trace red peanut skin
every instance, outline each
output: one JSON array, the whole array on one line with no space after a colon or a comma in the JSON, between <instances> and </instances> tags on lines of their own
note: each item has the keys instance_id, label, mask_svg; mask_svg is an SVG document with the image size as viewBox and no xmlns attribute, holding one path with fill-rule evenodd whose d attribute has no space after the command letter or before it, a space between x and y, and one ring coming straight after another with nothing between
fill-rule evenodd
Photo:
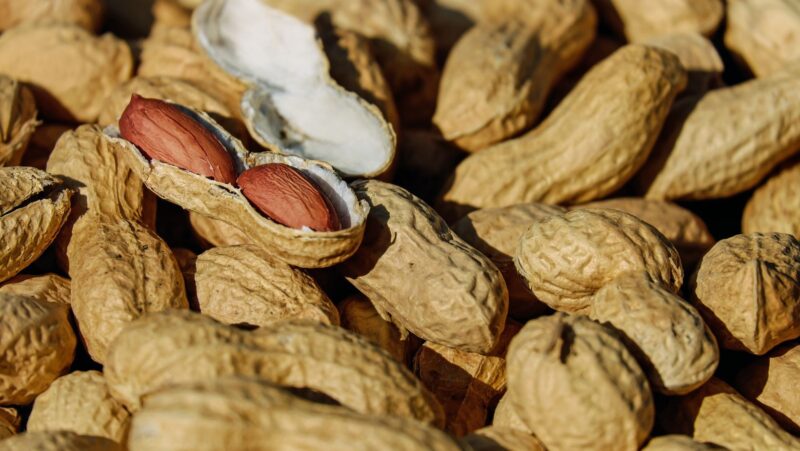
<instances>
[{"instance_id":1,"label":"red peanut skin","mask_svg":"<svg viewBox=\"0 0 800 451\"><path fill-rule=\"evenodd\" d=\"M222 183L233 184L236 179L236 173L232 158L211 131L175 106L160 100L147 98L134 94L119 120L119 125L121 137L133 143L148 157L212 179Z\"/></svg>"},{"instance_id":2,"label":"red peanut skin","mask_svg":"<svg viewBox=\"0 0 800 451\"><path fill-rule=\"evenodd\" d=\"M340 230L339 218L329 199L322 193L317 185L300 171L288 165L277 163L271 163L252 168L242 173L238 178L237 183L247 199L260 211L274 221L285 226L297 229L307 226L313 230L323 232Z\"/></svg>"}]
</instances>

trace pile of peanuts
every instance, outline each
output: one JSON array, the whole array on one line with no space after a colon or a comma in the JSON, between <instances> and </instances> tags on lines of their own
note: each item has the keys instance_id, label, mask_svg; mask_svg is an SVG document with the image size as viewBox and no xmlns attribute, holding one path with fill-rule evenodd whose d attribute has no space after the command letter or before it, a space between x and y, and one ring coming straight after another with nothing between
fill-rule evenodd
<instances>
[{"instance_id":1,"label":"pile of peanuts","mask_svg":"<svg viewBox=\"0 0 800 451\"><path fill-rule=\"evenodd\" d=\"M800 0L62 0L0 0L0 451L346 450L800 450Z\"/></svg>"}]
</instances>

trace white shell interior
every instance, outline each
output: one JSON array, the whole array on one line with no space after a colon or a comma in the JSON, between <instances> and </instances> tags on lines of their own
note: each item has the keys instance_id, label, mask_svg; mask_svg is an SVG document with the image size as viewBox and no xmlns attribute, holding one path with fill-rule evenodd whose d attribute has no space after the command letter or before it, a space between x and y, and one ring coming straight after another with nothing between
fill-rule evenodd
<instances>
[{"instance_id":1,"label":"white shell interior","mask_svg":"<svg viewBox=\"0 0 800 451\"><path fill-rule=\"evenodd\" d=\"M251 84L250 91L242 97L241 109L253 132L267 145L281 152L327 162L347 176L375 175L387 168L394 154L395 139L393 133L376 108L335 84L328 75L328 62L317 39L315 29L292 16L270 7L260 0L210 0L194 11L193 24L198 41L212 59L225 70Z\"/></svg>"}]
</instances>

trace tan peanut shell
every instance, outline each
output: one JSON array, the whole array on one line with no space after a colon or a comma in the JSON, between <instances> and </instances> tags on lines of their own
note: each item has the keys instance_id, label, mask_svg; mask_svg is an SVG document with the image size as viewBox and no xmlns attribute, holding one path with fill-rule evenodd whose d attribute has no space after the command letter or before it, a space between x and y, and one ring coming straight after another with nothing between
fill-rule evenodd
<instances>
[{"instance_id":1,"label":"tan peanut shell","mask_svg":"<svg viewBox=\"0 0 800 451\"><path fill-rule=\"evenodd\" d=\"M417 4L410 0L266 0L269 5L287 12L309 22L321 15L329 14L334 25L343 29L355 31L370 39L377 59L397 100L398 108L405 123L425 123L433 112L438 79L435 57L435 42L429 25Z\"/></svg>"},{"instance_id":2,"label":"tan peanut shell","mask_svg":"<svg viewBox=\"0 0 800 451\"><path fill-rule=\"evenodd\" d=\"M102 373L95 371L76 371L61 377L53 382L48 389L36 398L27 423L27 431L70 431L77 434L107 438L121 444L125 442L130 422L130 415L121 403L112 397Z\"/></svg>"},{"instance_id":3,"label":"tan peanut shell","mask_svg":"<svg viewBox=\"0 0 800 451\"><path fill-rule=\"evenodd\" d=\"M330 59L330 76L348 90L354 92L368 102L376 106L381 112L388 123L397 131L400 127L400 119L394 97L382 70L375 58L372 46L366 37L356 32L340 28L328 23L323 23L318 19L316 24L326 56Z\"/></svg>"},{"instance_id":4,"label":"tan peanut shell","mask_svg":"<svg viewBox=\"0 0 800 451\"><path fill-rule=\"evenodd\" d=\"M563 215L552 215L533 224L521 238L515 257L515 263L520 274L526 278L532 291L540 300L556 310L574 313L587 313L591 310L592 297L597 291L621 275L632 272L645 273L656 283L661 285L670 292L677 293L682 286L683 272L679 256L672 244L655 228L633 216L618 210L608 209L577 209Z\"/></svg>"},{"instance_id":5,"label":"tan peanut shell","mask_svg":"<svg viewBox=\"0 0 800 451\"><path fill-rule=\"evenodd\" d=\"M713 90L700 98L688 98L678 103L672 112L651 158L643 169L638 181L647 198L696 200L726 197L752 188L776 166L800 149L800 128L797 124L800 111L796 107L800 84L797 68L789 67L767 78L748 81L732 87Z\"/></svg>"},{"instance_id":6,"label":"tan peanut shell","mask_svg":"<svg viewBox=\"0 0 800 451\"><path fill-rule=\"evenodd\" d=\"M499 400L496 406L492 422L493 426L505 429L511 429L524 432L530 435L533 435L531 428L526 424L516 411L512 400L509 393L507 391Z\"/></svg>"},{"instance_id":7,"label":"tan peanut shell","mask_svg":"<svg viewBox=\"0 0 800 451\"><path fill-rule=\"evenodd\" d=\"M595 449L599 450L614 449L637 450L646 439L653 425L654 411L652 395L645 375L620 339L609 329L583 316L568 316L559 313L530 321L512 341L508 353L508 393L517 413L549 450Z\"/></svg>"},{"instance_id":8,"label":"tan peanut shell","mask_svg":"<svg viewBox=\"0 0 800 451\"><path fill-rule=\"evenodd\" d=\"M250 153L233 137L207 115L183 108L185 112L211 130L233 158L236 171L240 173L251 167L272 163L283 163L298 169L313 180L332 203L337 212L342 229L334 232L319 232L286 227L270 220L256 210L236 187L221 183L156 160L149 160L132 144L120 138L116 138L118 132L112 128L107 129L113 143L121 145L128 162L147 187L158 196L187 209L211 218L224 221L245 232L252 242L279 259L294 266L309 268L327 267L339 263L352 255L360 244L363 236L368 208L365 202L359 201L350 187L327 165L297 157L284 156L268 152Z\"/></svg>"},{"instance_id":9,"label":"tan peanut shell","mask_svg":"<svg viewBox=\"0 0 800 451\"><path fill-rule=\"evenodd\" d=\"M429 388L440 401L447 417L446 430L459 437L470 433L485 425L489 406L498 399L506 389L506 364L505 355L509 342L522 327L515 323L508 323L491 355L484 355L458 350L430 342L424 344L416 354L413 369L425 386Z\"/></svg>"},{"instance_id":10,"label":"tan peanut shell","mask_svg":"<svg viewBox=\"0 0 800 451\"><path fill-rule=\"evenodd\" d=\"M404 337L399 328L390 322L383 319L369 300L362 295L352 295L337 304L342 327L366 338L386 351L399 362L405 362L414 345L414 338L408 334Z\"/></svg>"},{"instance_id":11,"label":"tan peanut shell","mask_svg":"<svg viewBox=\"0 0 800 451\"><path fill-rule=\"evenodd\" d=\"M628 213L653 226L673 244L678 252L685 268L693 268L702 257L715 243L714 239L703 220L689 210L671 202L631 197L602 200L582 205L577 208L607 208L619 210Z\"/></svg>"},{"instance_id":12,"label":"tan peanut shell","mask_svg":"<svg viewBox=\"0 0 800 451\"><path fill-rule=\"evenodd\" d=\"M800 164L795 163L769 178L761 187L757 188L745 208L742 219L742 231L746 234L758 232L777 232L791 234L800 238Z\"/></svg>"},{"instance_id":13,"label":"tan peanut shell","mask_svg":"<svg viewBox=\"0 0 800 451\"><path fill-rule=\"evenodd\" d=\"M674 434L652 438L641 451L710 451L724 449L715 445L710 445L693 440L690 436Z\"/></svg>"},{"instance_id":14,"label":"tan peanut shell","mask_svg":"<svg viewBox=\"0 0 800 451\"><path fill-rule=\"evenodd\" d=\"M138 76L116 87L108 96L101 111L97 122L104 126L117 124L118 119L130 101L133 93L138 94L143 97L169 101L184 105L190 108L216 115L221 118L231 118L236 115L230 111L224 100L216 97L213 92L208 92L201 86L196 85L193 81L166 76L146 77Z\"/></svg>"},{"instance_id":15,"label":"tan peanut shell","mask_svg":"<svg viewBox=\"0 0 800 451\"><path fill-rule=\"evenodd\" d=\"M223 221L204 216L193 211L188 212L190 224L196 238L204 248L209 248L219 246L229 246L247 244L252 243L252 240L248 238L246 234L235 227Z\"/></svg>"},{"instance_id":16,"label":"tan peanut shell","mask_svg":"<svg viewBox=\"0 0 800 451\"><path fill-rule=\"evenodd\" d=\"M0 166L14 166L19 165L35 130L38 125L36 105L31 91L17 81L8 77L0 75Z\"/></svg>"},{"instance_id":17,"label":"tan peanut shell","mask_svg":"<svg viewBox=\"0 0 800 451\"><path fill-rule=\"evenodd\" d=\"M666 395L685 394L701 386L713 376L720 359L718 346L715 338L699 313L692 305L650 280L646 274L629 273L621 276L599 290L592 299L589 315L592 319L617 330L646 373L653 389Z\"/></svg>"},{"instance_id":18,"label":"tan peanut shell","mask_svg":"<svg viewBox=\"0 0 800 451\"><path fill-rule=\"evenodd\" d=\"M119 84L130 78L133 67L133 58L126 43L109 34L98 37L77 26L53 24L21 27L4 32L0 38L0 72L26 83L32 87L38 109L47 118L67 121L92 122L97 118L107 95Z\"/></svg>"},{"instance_id":19,"label":"tan peanut shell","mask_svg":"<svg viewBox=\"0 0 800 451\"><path fill-rule=\"evenodd\" d=\"M167 77L185 80L213 97L223 101L231 113L239 115L239 102L245 89L244 85L213 63L204 53L197 44L189 28L166 26L168 27L153 27L149 36L142 42L141 63L137 71L137 76L146 78Z\"/></svg>"},{"instance_id":20,"label":"tan peanut shell","mask_svg":"<svg viewBox=\"0 0 800 451\"><path fill-rule=\"evenodd\" d=\"M668 432L690 435L696 441L710 443L732 450L750 450L773 449L789 450L800 449L800 440L783 430L769 415L747 400L726 383L717 378L713 378L699 389L685 396L669 398L665 409L659 412L659 425Z\"/></svg>"},{"instance_id":21,"label":"tan peanut shell","mask_svg":"<svg viewBox=\"0 0 800 451\"><path fill-rule=\"evenodd\" d=\"M48 431L44 432L26 432L7 439L0 442L0 451L29 451L33 450L38 451L123 451L123 447L117 443L107 438L82 435L69 431Z\"/></svg>"},{"instance_id":22,"label":"tan peanut shell","mask_svg":"<svg viewBox=\"0 0 800 451\"><path fill-rule=\"evenodd\" d=\"M800 6L792 0L728 0L727 5L727 24L724 37L725 46L734 54L744 61L753 73L759 77L767 76L782 69L784 65L800 58L798 47L800 40L796 32L800 24Z\"/></svg>"},{"instance_id":23,"label":"tan peanut shell","mask_svg":"<svg viewBox=\"0 0 800 451\"><path fill-rule=\"evenodd\" d=\"M51 273L37 276L25 275L20 275L13 278L0 285L0 293L20 294L35 298L42 301L65 304L69 304L71 291L69 280L55 274Z\"/></svg>"},{"instance_id":24,"label":"tan peanut shell","mask_svg":"<svg viewBox=\"0 0 800 451\"><path fill-rule=\"evenodd\" d=\"M72 192L58 180L45 172L31 167L0 167L0 234L3 238L0 242L0 282L7 280L17 274L40 256L53 241L66 220L70 210L70 199Z\"/></svg>"},{"instance_id":25,"label":"tan peanut shell","mask_svg":"<svg viewBox=\"0 0 800 451\"><path fill-rule=\"evenodd\" d=\"M196 258L194 280L199 311L225 324L252 326L264 326L277 321L290 320L306 320L328 324L339 325L338 311L328 297L309 275L280 261L253 244L212 248Z\"/></svg>"},{"instance_id":26,"label":"tan peanut shell","mask_svg":"<svg viewBox=\"0 0 800 451\"><path fill-rule=\"evenodd\" d=\"M723 18L725 8L722 0L668 0L649 3L636 0L599 0L595 2L604 21L614 29L618 34L623 35L633 42L644 40L651 37L676 32L694 32L707 36L713 35Z\"/></svg>"},{"instance_id":27,"label":"tan peanut shell","mask_svg":"<svg viewBox=\"0 0 800 451\"><path fill-rule=\"evenodd\" d=\"M152 3L151 12L153 19L153 24L151 30L170 27L183 28L190 28L192 10L185 8L177 0L156 0Z\"/></svg>"},{"instance_id":28,"label":"tan peanut shell","mask_svg":"<svg viewBox=\"0 0 800 451\"><path fill-rule=\"evenodd\" d=\"M465 241L490 259L502 273L509 292L509 315L518 319L527 319L547 311L547 307L533 295L525 279L519 273L514 264L514 257L520 239L532 224L553 214L562 214L566 211L560 207L537 203L530 203L498 208L490 208L473 211L452 225L453 231Z\"/></svg>"},{"instance_id":29,"label":"tan peanut shell","mask_svg":"<svg viewBox=\"0 0 800 451\"><path fill-rule=\"evenodd\" d=\"M24 295L5 293L0 293L0 358L6 371L0 376L0 405L23 405L29 403L48 387L50 383L67 370L73 360L76 343L76 338L68 319L69 305L48 302Z\"/></svg>"},{"instance_id":30,"label":"tan peanut shell","mask_svg":"<svg viewBox=\"0 0 800 451\"><path fill-rule=\"evenodd\" d=\"M797 434L800 430L800 396L796 389L800 381L800 346L795 342L790 342L775 348L767 355L756 359L743 366L736 374L733 380L733 384L742 395L763 409L788 431Z\"/></svg>"},{"instance_id":31,"label":"tan peanut shell","mask_svg":"<svg viewBox=\"0 0 800 451\"><path fill-rule=\"evenodd\" d=\"M747 235L738 235L719 242L706 254L691 279L689 288L692 300L718 339L721 348L747 352L759 355L763 354L782 342L800 337L800 242L792 235L775 233L767 234L756 233Z\"/></svg>"},{"instance_id":32,"label":"tan peanut shell","mask_svg":"<svg viewBox=\"0 0 800 451\"><path fill-rule=\"evenodd\" d=\"M496 344L504 325L508 307L508 293L501 274L489 260L455 235L433 209L404 189L387 183L372 180L355 182L353 186L358 197L370 205L367 233L359 250L341 266L346 277L371 300L383 318L423 339L461 350L473 352L487 352Z\"/></svg>"},{"instance_id":33,"label":"tan peanut shell","mask_svg":"<svg viewBox=\"0 0 800 451\"><path fill-rule=\"evenodd\" d=\"M292 395L278 387L254 379L224 378L223 379L165 388L146 397L144 407L135 414L128 444L131 451L155 451L245 449L253 451L282 450L348 449L353 450L408 450L455 451L460 449L452 438L440 431L409 419L360 414L340 406L317 404Z\"/></svg>"},{"instance_id":34,"label":"tan peanut shell","mask_svg":"<svg viewBox=\"0 0 800 451\"><path fill-rule=\"evenodd\" d=\"M321 392L348 407L365 414L401 416L440 426L444 420L441 406L413 375L389 355L368 341L337 327L308 323L280 323L245 332L196 313L174 311L150 315L128 326L113 343L104 370L113 395L133 410L138 410L145 395L168 385L209 380L229 375L251 377L289 387L306 388Z\"/></svg>"},{"instance_id":35,"label":"tan peanut shell","mask_svg":"<svg viewBox=\"0 0 800 451\"><path fill-rule=\"evenodd\" d=\"M535 436L518 430L501 428L494 426L490 426L477 430L462 439L474 451L546 451L545 447Z\"/></svg>"},{"instance_id":36,"label":"tan peanut shell","mask_svg":"<svg viewBox=\"0 0 800 451\"><path fill-rule=\"evenodd\" d=\"M19 428L20 422L20 415L17 409L9 407L0 407L0 441L10 437L16 434Z\"/></svg>"},{"instance_id":37,"label":"tan peanut shell","mask_svg":"<svg viewBox=\"0 0 800 451\"><path fill-rule=\"evenodd\" d=\"M103 0L51 0L39 1L17 0L5 0L0 6L0 32L17 26L29 24L67 23L79 26L89 31L96 32L101 26L106 8Z\"/></svg>"},{"instance_id":38,"label":"tan peanut shell","mask_svg":"<svg viewBox=\"0 0 800 451\"><path fill-rule=\"evenodd\" d=\"M688 78L687 87L681 96L702 94L718 86L721 82L721 75L724 69L724 64L712 41L697 33L691 32L677 32L668 34L653 36L642 43L672 51L679 59L682 65L686 69Z\"/></svg>"},{"instance_id":39,"label":"tan peanut shell","mask_svg":"<svg viewBox=\"0 0 800 451\"><path fill-rule=\"evenodd\" d=\"M546 0L526 3L519 13L502 20L479 23L461 38L449 54L442 74L436 112L432 120L446 139L469 151L477 151L514 136L534 124L542 111L550 88L576 64L595 36L597 16L589 0L556 1Z\"/></svg>"},{"instance_id":40,"label":"tan peanut shell","mask_svg":"<svg viewBox=\"0 0 800 451\"><path fill-rule=\"evenodd\" d=\"M581 203L605 196L619 188L633 176L647 158L676 95L686 85L686 75L676 56L664 50L638 45L627 45L592 68L573 90L539 126L527 134L472 155L459 164L442 198L445 217L454 219L476 208L499 207L528 202L565 203Z\"/></svg>"}]
</instances>

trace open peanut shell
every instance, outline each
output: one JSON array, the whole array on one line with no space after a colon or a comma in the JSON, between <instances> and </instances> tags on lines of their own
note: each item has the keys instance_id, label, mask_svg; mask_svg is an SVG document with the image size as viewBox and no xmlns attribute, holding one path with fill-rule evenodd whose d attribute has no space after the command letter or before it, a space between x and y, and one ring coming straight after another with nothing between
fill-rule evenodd
<instances>
[{"instance_id":1,"label":"open peanut shell","mask_svg":"<svg viewBox=\"0 0 800 451\"><path fill-rule=\"evenodd\" d=\"M357 250L362 240L369 208L366 202L358 200L353 191L332 169L323 163L267 152L251 153L234 137L207 115L176 105L184 112L213 132L232 158L237 174L255 166L271 163L283 163L298 169L315 183L330 201L338 216L342 229L330 232L317 232L310 229L295 229L281 225L264 216L252 206L239 189L232 185L218 182L157 160L150 160L133 144L119 137L118 128L111 126L105 129L106 134L126 150L125 154L131 166L150 190L160 197L191 211L229 223L242 231L256 244L288 264L303 268L315 268L328 267L345 260Z\"/></svg>"},{"instance_id":2,"label":"open peanut shell","mask_svg":"<svg viewBox=\"0 0 800 451\"><path fill-rule=\"evenodd\" d=\"M250 86L241 99L240 106L244 120L252 136L262 145L274 152L327 162L347 177L376 177L389 170L395 157L396 137L378 108L337 84L329 74L329 63L314 27L288 14L272 8L259 0L209 0L194 11L192 26L199 44L216 64Z\"/></svg>"}]
</instances>

